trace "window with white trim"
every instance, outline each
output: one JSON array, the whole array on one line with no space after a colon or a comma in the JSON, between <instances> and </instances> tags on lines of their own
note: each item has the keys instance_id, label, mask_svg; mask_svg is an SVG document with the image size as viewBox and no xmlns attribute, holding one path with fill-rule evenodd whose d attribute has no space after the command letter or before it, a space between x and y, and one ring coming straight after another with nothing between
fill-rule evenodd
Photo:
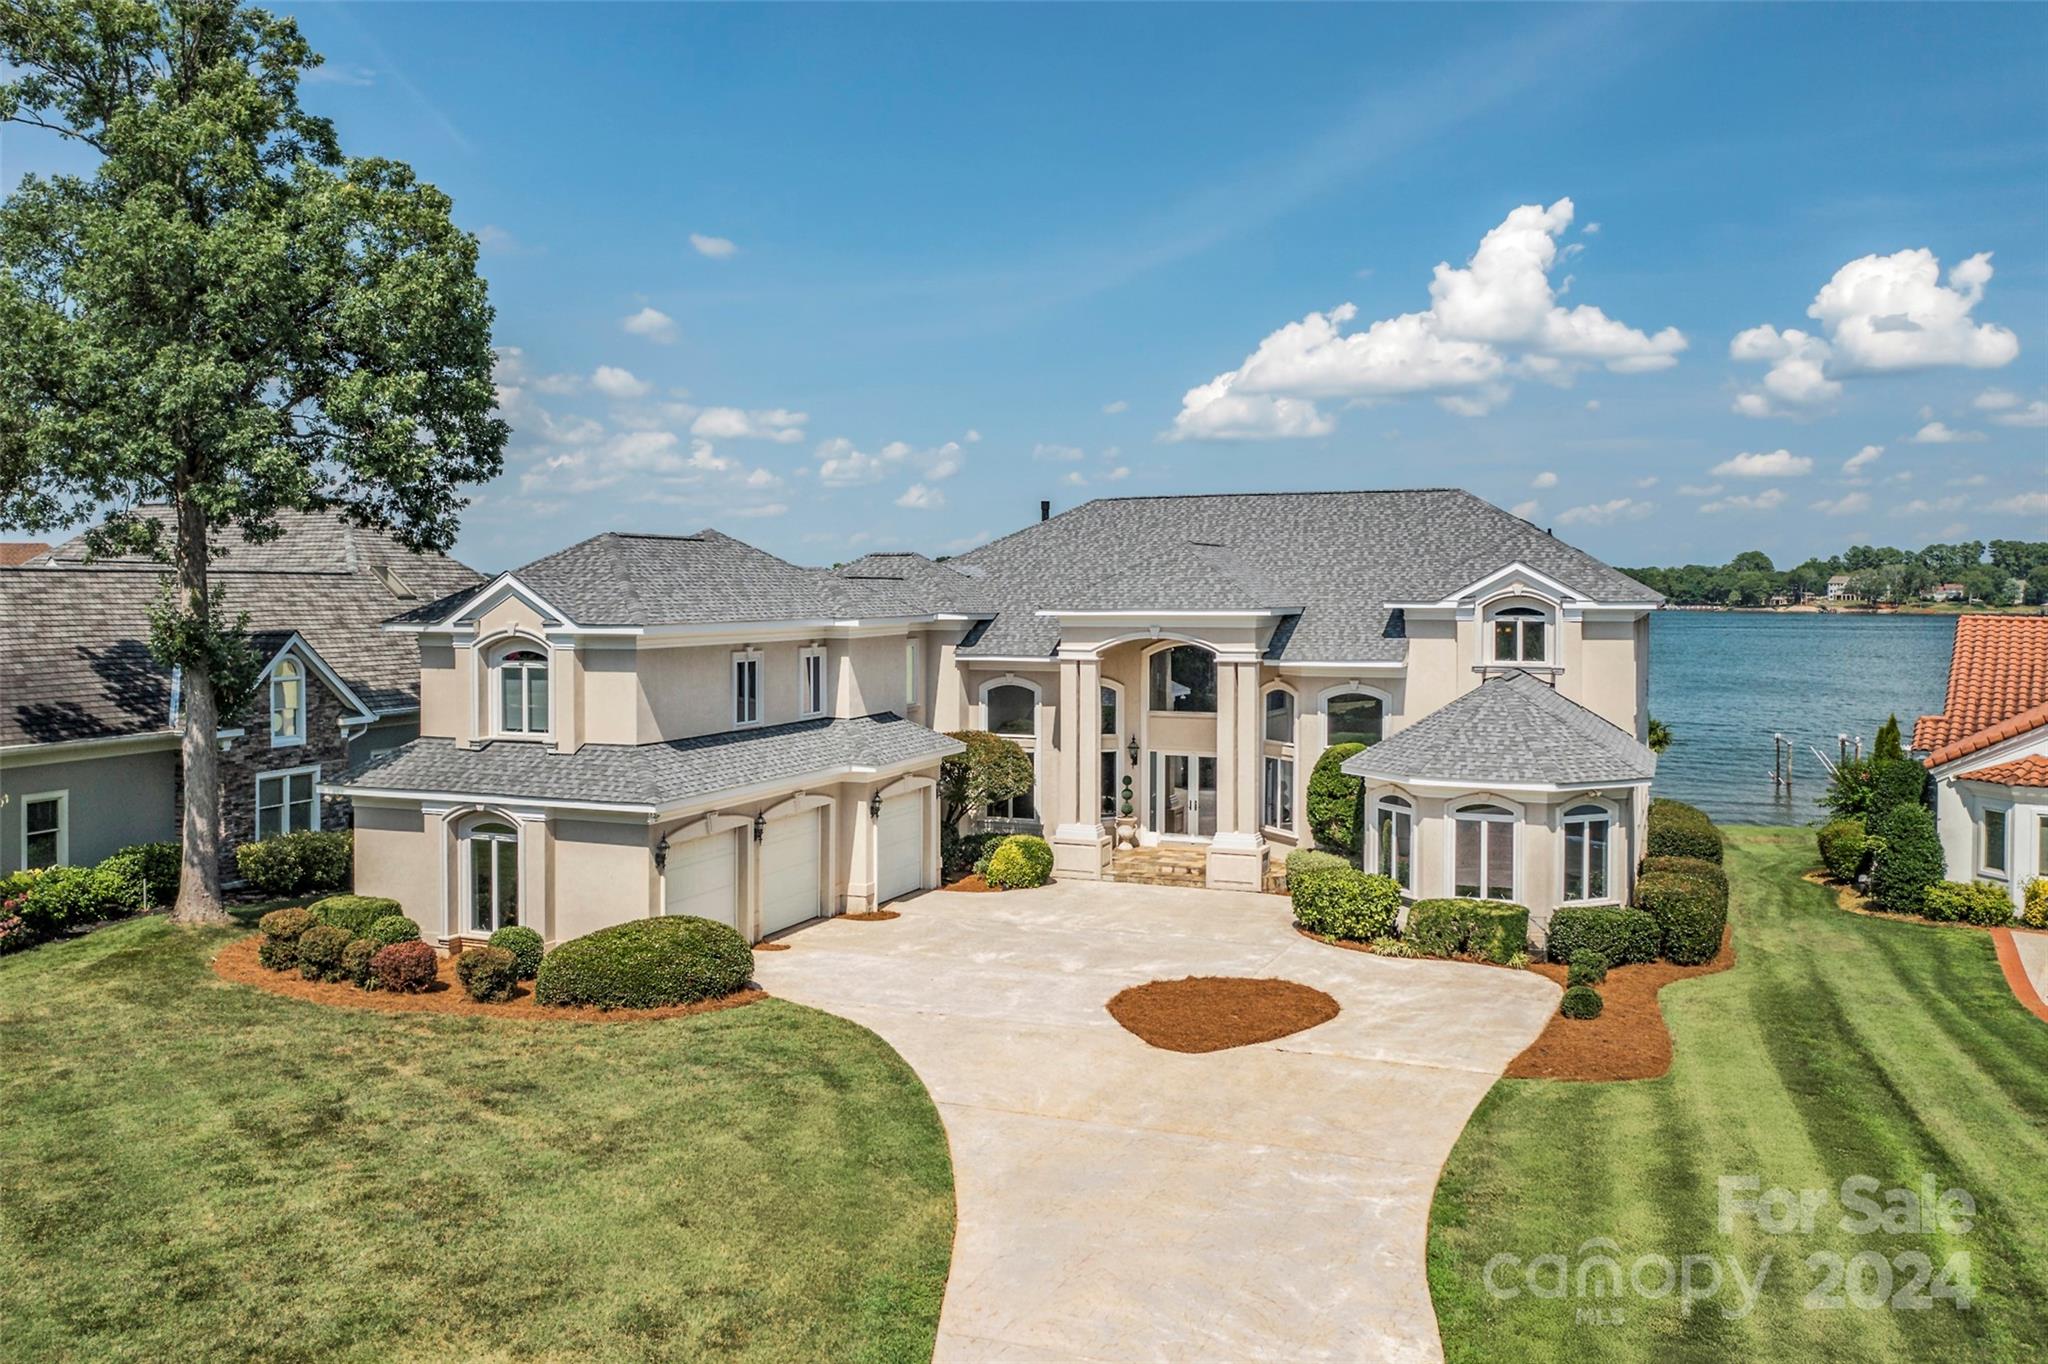
<instances>
[{"instance_id":1,"label":"window with white trim","mask_svg":"<svg viewBox=\"0 0 2048 1364\"><path fill-rule=\"evenodd\" d=\"M761 653L754 651L743 651L732 654L732 714L735 728L761 724Z\"/></svg>"},{"instance_id":2,"label":"window with white trim","mask_svg":"<svg viewBox=\"0 0 2048 1364\"><path fill-rule=\"evenodd\" d=\"M2003 878L2008 874L2009 860L2009 812L2004 809L1987 809L1982 812L1981 825L1982 832L1980 870L1984 874Z\"/></svg>"},{"instance_id":3,"label":"window with white trim","mask_svg":"<svg viewBox=\"0 0 2048 1364\"><path fill-rule=\"evenodd\" d=\"M1511 901L1515 899L1515 814L1501 806L1484 804L1466 807L1455 812L1453 886L1457 897Z\"/></svg>"},{"instance_id":4,"label":"window with white trim","mask_svg":"<svg viewBox=\"0 0 2048 1364\"><path fill-rule=\"evenodd\" d=\"M826 679L827 654L825 648L812 646L803 649L800 654L800 714L807 719L824 714L827 706Z\"/></svg>"},{"instance_id":5,"label":"window with white trim","mask_svg":"<svg viewBox=\"0 0 2048 1364\"><path fill-rule=\"evenodd\" d=\"M492 667L496 675L495 702L498 733L506 735L546 735L551 729L549 666L545 651L530 644L516 644L501 652Z\"/></svg>"},{"instance_id":6,"label":"window with white trim","mask_svg":"<svg viewBox=\"0 0 2048 1364\"><path fill-rule=\"evenodd\" d=\"M1295 704L1293 694L1283 688L1277 687L1266 692L1264 708L1264 739L1269 742L1291 744L1294 738Z\"/></svg>"},{"instance_id":7,"label":"window with white trim","mask_svg":"<svg viewBox=\"0 0 2048 1364\"><path fill-rule=\"evenodd\" d=\"M68 790L28 795L22 802L21 827L22 865L25 870L63 865L68 862Z\"/></svg>"},{"instance_id":8,"label":"window with white trim","mask_svg":"<svg viewBox=\"0 0 2048 1364\"><path fill-rule=\"evenodd\" d=\"M1118 742L1122 731L1122 689L1116 685L1104 682L1099 688L1099 756L1101 813L1104 818L1115 818L1120 812L1121 755Z\"/></svg>"},{"instance_id":9,"label":"window with white trim","mask_svg":"<svg viewBox=\"0 0 2048 1364\"><path fill-rule=\"evenodd\" d=\"M1296 753L1294 742L1296 703L1293 693L1283 686L1268 687L1263 697L1261 823L1266 828L1292 833L1295 821L1295 797Z\"/></svg>"},{"instance_id":10,"label":"window with white trim","mask_svg":"<svg viewBox=\"0 0 2048 1364\"><path fill-rule=\"evenodd\" d=\"M1516 606L1499 609L1491 615L1493 660L1497 662L1543 664L1548 662L1547 632L1548 618L1545 612L1531 607Z\"/></svg>"},{"instance_id":11,"label":"window with white trim","mask_svg":"<svg viewBox=\"0 0 2048 1364\"><path fill-rule=\"evenodd\" d=\"M915 638L906 639L905 654L905 704L908 709L921 706L922 690L918 643Z\"/></svg>"},{"instance_id":12,"label":"window with white trim","mask_svg":"<svg viewBox=\"0 0 2048 1364\"><path fill-rule=\"evenodd\" d=\"M1565 841L1563 895L1564 902L1595 901L1609 898L1609 859L1612 826L1610 813L1601 806L1588 804L1574 807L1565 812L1563 823Z\"/></svg>"},{"instance_id":13,"label":"window with white trim","mask_svg":"<svg viewBox=\"0 0 2048 1364\"><path fill-rule=\"evenodd\" d=\"M1333 747L1340 744L1355 743L1369 746L1380 742L1384 731L1384 706L1380 698L1364 692L1345 692L1331 695L1325 699L1326 745Z\"/></svg>"},{"instance_id":14,"label":"window with white trim","mask_svg":"<svg viewBox=\"0 0 2048 1364\"><path fill-rule=\"evenodd\" d=\"M1413 852L1414 846L1414 812L1411 803L1399 796L1384 796L1375 801L1374 825L1378 873L1392 878L1405 892L1414 890Z\"/></svg>"},{"instance_id":15,"label":"window with white trim","mask_svg":"<svg viewBox=\"0 0 2048 1364\"><path fill-rule=\"evenodd\" d=\"M306 738L306 719L307 703L304 670L297 660L287 657L279 660L272 670L269 687L270 731L270 746L274 748L304 745Z\"/></svg>"},{"instance_id":16,"label":"window with white trim","mask_svg":"<svg viewBox=\"0 0 2048 1364\"><path fill-rule=\"evenodd\" d=\"M317 830L320 826L320 812L316 788L320 769L317 765L279 772L258 774L255 784L255 837L259 840L281 834Z\"/></svg>"},{"instance_id":17,"label":"window with white trim","mask_svg":"<svg viewBox=\"0 0 2048 1364\"><path fill-rule=\"evenodd\" d=\"M473 932L489 934L518 922L518 835L513 826L497 820L473 825L464 835L469 854L467 861L468 897L470 902L469 929Z\"/></svg>"},{"instance_id":18,"label":"window with white trim","mask_svg":"<svg viewBox=\"0 0 2048 1364\"><path fill-rule=\"evenodd\" d=\"M1014 681L999 681L984 685L981 694L984 729L1017 744L1033 764L1035 773L1037 762L1037 713L1038 693L1031 687ZM1036 776L1031 790L1007 800L991 804L984 815L991 820L1033 822L1039 819L1035 799Z\"/></svg>"},{"instance_id":19,"label":"window with white trim","mask_svg":"<svg viewBox=\"0 0 2048 1364\"><path fill-rule=\"evenodd\" d=\"M1280 829L1291 829L1294 821L1293 793L1295 766L1293 758L1270 755L1264 757L1264 791L1262 805L1262 822L1265 826Z\"/></svg>"},{"instance_id":20,"label":"window with white trim","mask_svg":"<svg viewBox=\"0 0 2048 1364\"><path fill-rule=\"evenodd\" d=\"M1195 645L1177 645L1151 654L1148 664L1148 705L1153 712L1215 713L1217 706L1216 661L1213 652Z\"/></svg>"}]
</instances>

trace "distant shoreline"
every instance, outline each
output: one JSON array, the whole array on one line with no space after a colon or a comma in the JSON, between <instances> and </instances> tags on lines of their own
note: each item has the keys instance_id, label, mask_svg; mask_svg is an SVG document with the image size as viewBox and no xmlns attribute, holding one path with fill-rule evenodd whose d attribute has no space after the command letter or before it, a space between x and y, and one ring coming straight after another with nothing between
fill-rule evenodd
<instances>
[{"instance_id":1,"label":"distant shoreline","mask_svg":"<svg viewBox=\"0 0 2048 1364\"><path fill-rule=\"evenodd\" d=\"M1667 611L1742 614L1823 616L1832 615L1865 617L1900 615L1955 616L1966 614L1983 614L2033 616L2048 615L2048 607L2033 605L1996 607L1951 603L1918 603L1896 606L1851 606L1805 603L1779 607L1745 607L1705 604L1672 604L1659 608Z\"/></svg>"}]
</instances>

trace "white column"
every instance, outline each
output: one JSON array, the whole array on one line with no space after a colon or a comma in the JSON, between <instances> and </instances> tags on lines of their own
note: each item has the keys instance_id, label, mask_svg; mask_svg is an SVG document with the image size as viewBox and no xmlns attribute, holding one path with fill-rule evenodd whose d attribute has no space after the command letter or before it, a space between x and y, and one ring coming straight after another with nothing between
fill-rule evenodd
<instances>
[{"instance_id":1,"label":"white column","mask_svg":"<svg viewBox=\"0 0 2048 1364\"><path fill-rule=\"evenodd\" d=\"M1262 749L1259 708L1259 664L1255 659L1218 663L1218 828L1207 859L1207 882L1212 888L1257 891L1263 889L1268 849L1260 829L1259 787Z\"/></svg>"},{"instance_id":2,"label":"white column","mask_svg":"<svg viewBox=\"0 0 2048 1364\"><path fill-rule=\"evenodd\" d=\"M1055 875L1080 880L1102 880L1111 859L1113 841L1101 821L1095 788L1099 780L1099 704L1101 672L1100 659L1091 654L1060 659L1058 736L1059 746L1055 812L1058 823L1053 834Z\"/></svg>"}]
</instances>

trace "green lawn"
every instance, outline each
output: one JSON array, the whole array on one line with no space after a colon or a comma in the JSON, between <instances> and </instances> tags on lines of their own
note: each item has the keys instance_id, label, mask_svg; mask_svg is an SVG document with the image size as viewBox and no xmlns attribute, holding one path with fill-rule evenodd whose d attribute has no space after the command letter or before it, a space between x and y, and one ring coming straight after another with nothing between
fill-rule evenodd
<instances>
[{"instance_id":1,"label":"green lawn","mask_svg":"<svg viewBox=\"0 0 2048 1364\"><path fill-rule=\"evenodd\" d=\"M1808 829L1734 829L1728 849L1738 965L1730 972L1668 986L1661 997L1676 1043L1676 1065L1663 1080L1601 1085L1504 1080L1487 1096L1457 1146L1434 1199L1429 1278L1450 1360L2037 1360L2048 1345L2048 1029L2010 996L1986 933L1857 917L1836 910L1831 892L1798 879L1816 861ZM1722 1295L1682 1315L1674 1297L1532 1297L1517 1269L1543 1253L1561 1254L1576 1274L1585 1242L1610 1237L1625 1269L1647 1254L1717 1256L1723 1275ZM1809 1256L1866 1254L1857 1295L1868 1304L1882 1282L1877 1261L1919 1251L1937 1268L1965 1252L1977 1300L1967 1312L1939 1299L1923 1311L1861 1306L1843 1290L1840 1307L1807 1306L1808 1293L1829 1287ZM1852 1235L1838 1226L1849 1210L1831 1196L1852 1175L1917 1188L1924 1172L1975 1197L1979 1214L1968 1232ZM1726 1235L1718 1227L1720 1175L1757 1175L1763 1187L1830 1190L1808 1233L1766 1234L1745 1214ZM1772 1258L1753 1312L1730 1319L1715 1304L1740 1310L1728 1256L1754 1276L1766 1253ZM1496 1272L1495 1284L1525 1289L1510 1300L1489 1293L1483 1275L1497 1254L1521 1257ZM1663 1274L1653 1262L1641 1280L1655 1290ZM1910 1273L1893 1270L1893 1292L1907 1287Z\"/></svg>"},{"instance_id":2,"label":"green lawn","mask_svg":"<svg viewBox=\"0 0 2048 1364\"><path fill-rule=\"evenodd\" d=\"M779 1001L693 1018L646 1024L544 1025L361 1012L293 1002L215 980L206 959L237 930L191 934L148 919L0 960L0 1356L9 1359L568 1359L928 1360L934 1338L954 1227L950 1163L937 1112L909 1068L873 1034L845 1021Z\"/></svg>"}]
</instances>

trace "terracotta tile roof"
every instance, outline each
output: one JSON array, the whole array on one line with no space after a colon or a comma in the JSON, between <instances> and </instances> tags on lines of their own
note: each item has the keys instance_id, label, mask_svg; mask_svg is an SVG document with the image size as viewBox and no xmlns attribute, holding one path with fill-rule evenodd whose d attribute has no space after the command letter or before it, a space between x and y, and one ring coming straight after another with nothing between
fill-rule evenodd
<instances>
[{"instance_id":1,"label":"terracotta tile roof","mask_svg":"<svg viewBox=\"0 0 2048 1364\"><path fill-rule=\"evenodd\" d=\"M1913 749L1929 754L1928 765L1937 766L2048 722L2048 617L2022 617L1983 614L1958 617L1944 713L1919 717L1914 726Z\"/></svg>"},{"instance_id":2,"label":"terracotta tile roof","mask_svg":"<svg viewBox=\"0 0 2048 1364\"><path fill-rule=\"evenodd\" d=\"M1980 781L2010 786L2048 787L2048 755L2032 756L1963 773L1958 779Z\"/></svg>"},{"instance_id":3,"label":"terracotta tile roof","mask_svg":"<svg viewBox=\"0 0 2048 1364\"><path fill-rule=\"evenodd\" d=\"M0 566L17 566L46 551L51 547L43 542L26 541L24 542L0 542Z\"/></svg>"}]
</instances>

